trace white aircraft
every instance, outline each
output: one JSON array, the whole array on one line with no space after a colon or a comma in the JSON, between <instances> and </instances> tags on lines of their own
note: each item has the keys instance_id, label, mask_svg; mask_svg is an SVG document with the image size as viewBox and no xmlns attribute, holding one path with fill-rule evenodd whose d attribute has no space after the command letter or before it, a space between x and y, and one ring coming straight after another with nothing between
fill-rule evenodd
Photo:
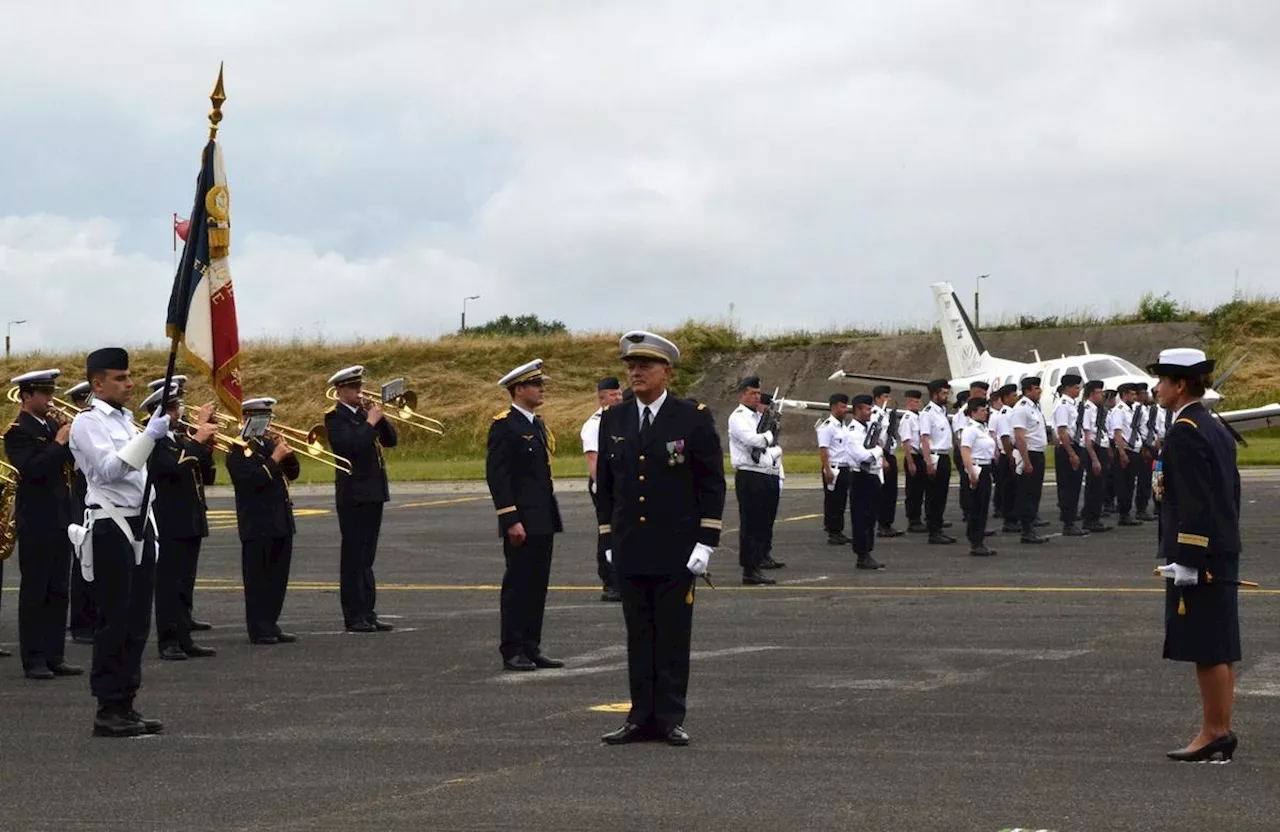
<instances>
[{"instance_id":1,"label":"white aircraft","mask_svg":"<svg viewBox=\"0 0 1280 832\"><path fill-rule=\"evenodd\" d=\"M1153 389L1158 380L1125 359L1114 355L1091 353L1086 342L1081 342L1085 353L1045 360L1034 349L1035 362L1021 362L995 357L986 349L949 282L932 284L938 323L948 360L951 386L954 393L969 389L970 382L985 381L994 390L1005 384L1019 382L1028 375L1041 377L1043 393L1040 404L1048 423L1052 424L1052 411L1056 403L1055 391L1062 375L1077 374L1085 381L1102 380L1107 390L1115 390L1120 384L1145 382ZM1262 407L1215 413L1233 432L1257 430L1280 425L1280 404L1273 403ZM841 369L830 375L830 380L849 379L924 387L928 380L866 375ZM1223 399L1216 389L1240 366L1238 362L1219 374L1203 399L1211 409L1220 405ZM785 400L785 407L826 408L824 403Z\"/></svg>"}]
</instances>

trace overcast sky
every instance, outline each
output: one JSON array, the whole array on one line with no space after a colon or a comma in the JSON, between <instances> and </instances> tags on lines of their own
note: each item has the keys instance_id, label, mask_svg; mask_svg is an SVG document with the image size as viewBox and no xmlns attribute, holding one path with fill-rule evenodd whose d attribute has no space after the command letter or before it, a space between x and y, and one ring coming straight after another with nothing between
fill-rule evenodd
<instances>
[{"instance_id":1,"label":"overcast sky","mask_svg":"<svg viewBox=\"0 0 1280 832\"><path fill-rule=\"evenodd\" d=\"M1277 149L1280 145L1279 4L1227 0L779 2L660 0L553 2L283 0L203 3L26 1L5 4L0 53L0 317L30 319L13 332L17 348L160 342L172 274L171 215L190 213L212 82L225 60L227 101L221 137L232 196L232 269L243 337L435 336L456 328L463 295L473 324L507 312L561 319L573 329L614 330L734 316L746 331L931 322L930 281L952 280L966 302L983 272L983 315L1127 309L1148 289L1205 307L1230 299L1237 268L1242 291L1270 292L1280 251Z\"/></svg>"}]
</instances>

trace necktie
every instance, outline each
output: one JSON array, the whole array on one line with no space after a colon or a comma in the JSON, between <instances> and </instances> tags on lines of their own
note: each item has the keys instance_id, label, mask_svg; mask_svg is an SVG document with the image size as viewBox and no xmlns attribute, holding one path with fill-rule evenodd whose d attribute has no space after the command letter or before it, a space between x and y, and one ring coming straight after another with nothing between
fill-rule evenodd
<instances>
[{"instance_id":1,"label":"necktie","mask_svg":"<svg viewBox=\"0 0 1280 832\"><path fill-rule=\"evenodd\" d=\"M640 432L640 437L642 444L647 442L648 437L651 426L651 410L646 406L643 410L642 422Z\"/></svg>"}]
</instances>

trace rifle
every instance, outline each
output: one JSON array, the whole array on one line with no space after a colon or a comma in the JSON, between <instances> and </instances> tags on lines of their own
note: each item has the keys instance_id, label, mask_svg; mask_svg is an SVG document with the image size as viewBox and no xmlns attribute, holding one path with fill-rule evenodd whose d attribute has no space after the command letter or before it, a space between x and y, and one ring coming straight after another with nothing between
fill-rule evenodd
<instances>
[{"instance_id":1,"label":"rifle","mask_svg":"<svg viewBox=\"0 0 1280 832\"><path fill-rule=\"evenodd\" d=\"M781 415L783 400L778 394L778 388L776 388L770 400L768 408L760 417L757 427L757 432L761 434L772 431L773 439L770 447L777 445L781 426ZM752 461L758 464L765 450L760 448L751 448Z\"/></svg>"},{"instance_id":2,"label":"rifle","mask_svg":"<svg viewBox=\"0 0 1280 832\"><path fill-rule=\"evenodd\" d=\"M1082 444L1083 430L1083 418L1085 410L1085 397L1081 394L1081 399L1077 406L1077 422L1076 429L1072 438L1073 444L1078 446Z\"/></svg>"},{"instance_id":3,"label":"rifle","mask_svg":"<svg viewBox=\"0 0 1280 832\"><path fill-rule=\"evenodd\" d=\"M1158 413L1157 408L1153 405L1148 405L1147 429L1143 441L1143 447L1154 454L1156 443L1156 424Z\"/></svg>"},{"instance_id":4,"label":"rifle","mask_svg":"<svg viewBox=\"0 0 1280 832\"><path fill-rule=\"evenodd\" d=\"M1144 406L1140 404L1134 404L1131 418L1132 422L1131 433L1127 445L1131 448L1140 450L1140 446L1138 441L1139 435L1142 425L1142 419L1138 413L1138 409Z\"/></svg>"},{"instance_id":5,"label":"rifle","mask_svg":"<svg viewBox=\"0 0 1280 832\"><path fill-rule=\"evenodd\" d=\"M898 427L901 420L902 412L894 406L889 412L889 419L886 434L887 432L884 448L885 454L888 455L893 452L894 445L898 437ZM892 400L890 402L892 406Z\"/></svg>"},{"instance_id":6,"label":"rifle","mask_svg":"<svg viewBox=\"0 0 1280 832\"><path fill-rule=\"evenodd\" d=\"M883 417L883 413L877 417L875 421L868 423L864 443L864 447L869 449L876 447L880 444L880 434Z\"/></svg>"}]
</instances>

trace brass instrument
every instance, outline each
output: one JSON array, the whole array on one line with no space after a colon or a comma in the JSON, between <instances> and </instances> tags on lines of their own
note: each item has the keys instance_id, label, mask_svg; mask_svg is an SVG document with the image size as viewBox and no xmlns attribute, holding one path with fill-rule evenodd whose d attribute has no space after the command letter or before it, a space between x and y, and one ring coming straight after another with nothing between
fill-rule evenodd
<instances>
[{"instance_id":1,"label":"brass instrument","mask_svg":"<svg viewBox=\"0 0 1280 832\"><path fill-rule=\"evenodd\" d=\"M0 563L9 558L13 553L16 543L16 491L19 479L19 473L16 467L0 459Z\"/></svg>"},{"instance_id":2,"label":"brass instrument","mask_svg":"<svg viewBox=\"0 0 1280 832\"><path fill-rule=\"evenodd\" d=\"M408 389L388 402L381 402L380 398L362 390L360 393L362 405L366 407L376 404L384 409L383 417L439 435L443 435L443 423L416 411L418 400L416 393ZM337 391L335 387L330 387L326 392L326 399L333 401L338 401Z\"/></svg>"},{"instance_id":3,"label":"brass instrument","mask_svg":"<svg viewBox=\"0 0 1280 832\"><path fill-rule=\"evenodd\" d=\"M273 419L267 433L275 433L293 446L301 446L301 450L311 459L348 474L353 471L350 461L333 453L324 447L326 433L322 425L314 426L309 432L280 423ZM239 430L239 425L236 419L229 414L214 412L214 420L225 429ZM235 436L234 443L244 447L245 456L251 455L252 451L243 439Z\"/></svg>"},{"instance_id":4,"label":"brass instrument","mask_svg":"<svg viewBox=\"0 0 1280 832\"><path fill-rule=\"evenodd\" d=\"M240 450L245 457L251 456L253 452L246 441L238 436L215 432L212 437L212 442L214 449L224 454L229 454L234 449ZM184 418L180 418L177 424L187 431L188 438L193 436L199 425ZM198 412L198 408L188 405L184 405L184 411L193 415Z\"/></svg>"},{"instance_id":5,"label":"brass instrument","mask_svg":"<svg viewBox=\"0 0 1280 832\"><path fill-rule=\"evenodd\" d=\"M48 410L60 424L69 424L80 413L87 409L77 406L58 397L53 396ZM7 400L12 403L21 404L20 386L11 386L7 393Z\"/></svg>"}]
</instances>

